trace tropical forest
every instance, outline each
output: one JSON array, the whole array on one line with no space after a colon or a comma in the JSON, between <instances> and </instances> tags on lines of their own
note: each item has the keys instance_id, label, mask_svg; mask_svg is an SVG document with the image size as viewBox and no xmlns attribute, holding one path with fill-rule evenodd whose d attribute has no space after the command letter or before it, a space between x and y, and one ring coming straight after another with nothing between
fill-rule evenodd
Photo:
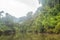
<instances>
[{"instance_id":1,"label":"tropical forest","mask_svg":"<svg viewBox=\"0 0 60 40\"><path fill-rule=\"evenodd\" d=\"M5 11L4 10L0 11L0 40L60 40L60 0L38 0L40 5L41 2L42 6L43 7L38 7L36 11L35 12L34 14L32 11L31 11L26 14L26 16L24 16L17 18L16 17L9 14L10 13L5 13ZM5 14L5 17L3 17L3 14Z\"/></svg>"}]
</instances>

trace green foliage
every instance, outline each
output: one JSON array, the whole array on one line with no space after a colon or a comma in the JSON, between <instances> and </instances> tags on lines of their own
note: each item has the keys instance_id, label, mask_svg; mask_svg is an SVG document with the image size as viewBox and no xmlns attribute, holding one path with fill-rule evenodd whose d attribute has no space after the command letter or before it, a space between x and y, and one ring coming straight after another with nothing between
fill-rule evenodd
<instances>
[{"instance_id":1,"label":"green foliage","mask_svg":"<svg viewBox=\"0 0 60 40\"><path fill-rule=\"evenodd\" d=\"M59 21L55 27L55 31L56 33L60 33L60 23Z\"/></svg>"},{"instance_id":2,"label":"green foliage","mask_svg":"<svg viewBox=\"0 0 60 40\"><path fill-rule=\"evenodd\" d=\"M12 29L10 30L22 31L20 30L25 31L30 31L37 32L41 32L54 33L59 33L60 31L60 4L58 4L58 0L44 0L44 2L41 0L42 2L43 7L41 8L39 7L34 15L31 14L34 12L30 12L26 15L28 16L21 17L20 22L21 23L17 22L17 23L13 21L16 21L12 19L14 19L14 17L7 13L6 12L6 17L5 18L0 18L0 30L3 30L1 31ZM0 16L1 17L1 13ZM22 18L23 18L23 19L22 20ZM3 21L3 19L4 19L4 20Z\"/></svg>"}]
</instances>

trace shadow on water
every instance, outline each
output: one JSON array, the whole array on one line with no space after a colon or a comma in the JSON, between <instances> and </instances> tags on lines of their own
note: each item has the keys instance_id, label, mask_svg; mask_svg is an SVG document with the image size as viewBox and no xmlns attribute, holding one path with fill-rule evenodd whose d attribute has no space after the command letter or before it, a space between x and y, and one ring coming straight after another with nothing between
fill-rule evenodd
<instances>
[{"instance_id":1,"label":"shadow on water","mask_svg":"<svg viewBox=\"0 0 60 40\"><path fill-rule=\"evenodd\" d=\"M0 30L0 37L3 33L2 30L1 32Z\"/></svg>"},{"instance_id":2,"label":"shadow on water","mask_svg":"<svg viewBox=\"0 0 60 40\"><path fill-rule=\"evenodd\" d=\"M24 34L20 33L15 33L17 34L12 35L14 34L10 35L7 36L5 35L0 36L0 40L60 40L60 34L43 34L37 33L39 34L29 33L24 33L26 34L22 33Z\"/></svg>"}]
</instances>

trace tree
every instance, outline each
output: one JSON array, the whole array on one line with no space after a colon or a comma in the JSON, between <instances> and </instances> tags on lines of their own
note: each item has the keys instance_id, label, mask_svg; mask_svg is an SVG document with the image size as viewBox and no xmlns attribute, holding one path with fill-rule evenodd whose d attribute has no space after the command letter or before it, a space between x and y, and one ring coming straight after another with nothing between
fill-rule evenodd
<instances>
[{"instance_id":1,"label":"tree","mask_svg":"<svg viewBox=\"0 0 60 40\"><path fill-rule=\"evenodd\" d=\"M2 15L3 12L4 14L4 11L1 11L0 14L0 19Z\"/></svg>"}]
</instances>

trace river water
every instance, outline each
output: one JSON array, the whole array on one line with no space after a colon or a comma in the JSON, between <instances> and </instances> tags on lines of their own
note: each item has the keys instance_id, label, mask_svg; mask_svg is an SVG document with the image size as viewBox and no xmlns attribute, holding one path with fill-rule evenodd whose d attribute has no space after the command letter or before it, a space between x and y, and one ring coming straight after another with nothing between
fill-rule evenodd
<instances>
[{"instance_id":1,"label":"river water","mask_svg":"<svg viewBox=\"0 0 60 40\"><path fill-rule=\"evenodd\" d=\"M14 35L4 35L0 36L0 40L60 40L60 34L40 34L28 33L17 33Z\"/></svg>"}]
</instances>

